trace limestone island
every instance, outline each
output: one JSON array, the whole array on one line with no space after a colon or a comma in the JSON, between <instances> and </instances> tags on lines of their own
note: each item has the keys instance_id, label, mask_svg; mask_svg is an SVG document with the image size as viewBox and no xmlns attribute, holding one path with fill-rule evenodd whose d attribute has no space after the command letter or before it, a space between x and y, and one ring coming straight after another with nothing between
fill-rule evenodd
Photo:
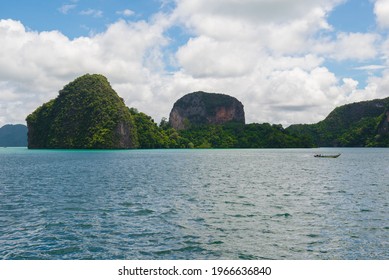
<instances>
[{"instance_id":1,"label":"limestone island","mask_svg":"<svg viewBox=\"0 0 389 280\"><path fill-rule=\"evenodd\" d=\"M134 148L138 146L138 141L133 118L130 112L123 101L112 88L109 82L104 76L96 74L92 75L87 74L78 78L64 87L59 93L58 97L44 104L27 117L28 135L28 148L50 148L73 149L123 149Z\"/></svg>"},{"instance_id":2,"label":"limestone island","mask_svg":"<svg viewBox=\"0 0 389 280\"><path fill-rule=\"evenodd\" d=\"M189 129L191 124L202 125L219 125L231 122L245 124L245 119L244 106L240 101L233 97L223 94L209 93L200 91L188 94L176 101L170 114L169 119L171 126L177 130Z\"/></svg>"}]
</instances>

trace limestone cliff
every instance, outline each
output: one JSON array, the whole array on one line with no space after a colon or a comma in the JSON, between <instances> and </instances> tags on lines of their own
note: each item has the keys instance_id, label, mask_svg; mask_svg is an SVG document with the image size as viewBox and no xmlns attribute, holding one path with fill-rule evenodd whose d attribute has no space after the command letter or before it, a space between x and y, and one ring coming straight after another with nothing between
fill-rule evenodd
<instances>
[{"instance_id":1,"label":"limestone cliff","mask_svg":"<svg viewBox=\"0 0 389 280\"><path fill-rule=\"evenodd\" d=\"M170 113L169 120L170 125L177 130L181 130L189 128L192 125L215 124L223 124L228 122L245 123L245 116L243 106L241 102L235 98L224 94L209 93L203 92L195 92L186 95L176 101Z\"/></svg>"},{"instance_id":2,"label":"limestone cliff","mask_svg":"<svg viewBox=\"0 0 389 280\"><path fill-rule=\"evenodd\" d=\"M66 85L59 93L57 98L44 104L27 117L28 131L28 148L53 148L76 149L112 149L135 148L138 144L136 129L133 119L129 110L125 105L123 101L111 87L107 79L101 75L91 75L87 74Z\"/></svg>"}]
</instances>

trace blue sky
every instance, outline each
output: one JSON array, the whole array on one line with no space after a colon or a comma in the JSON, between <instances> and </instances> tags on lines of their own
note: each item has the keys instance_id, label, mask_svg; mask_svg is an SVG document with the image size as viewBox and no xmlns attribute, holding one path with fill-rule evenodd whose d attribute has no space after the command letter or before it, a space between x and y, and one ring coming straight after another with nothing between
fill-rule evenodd
<instances>
[{"instance_id":1,"label":"blue sky","mask_svg":"<svg viewBox=\"0 0 389 280\"><path fill-rule=\"evenodd\" d=\"M374 13L374 2L367 0L350 0L336 7L330 14L327 21L332 25L337 32L341 31L344 32L375 32L377 28ZM366 66L366 61L350 60L352 61L342 61L340 62L330 59L324 64L335 72L338 77L352 77L358 81L360 87L366 86L369 73L368 71L362 71L355 68ZM374 60L370 60L369 63L377 65L382 62L378 59ZM380 71L375 70L376 73Z\"/></svg>"},{"instance_id":2,"label":"blue sky","mask_svg":"<svg viewBox=\"0 0 389 280\"><path fill-rule=\"evenodd\" d=\"M27 26L33 30L42 31L55 30L59 30L68 37L73 38L81 36L87 36L92 32L103 32L107 27L107 25L115 22L120 18L132 20L146 20L156 13L168 9L159 0L148 0L144 1L138 0L131 0L127 1L119 0L71 0L67 1L57 0L52 0L48 1L42 0L22 0L14 1L4 0L0 2L0 17L4 19L10 18L21 21Z\"/></svg>"},{"instance_id":3,"label":"blue sky","mask_svg":"<svg viewBox=\"0 0 389 280\"><path fill-rule=\"evenodd\" d=\"M116 91L125 99L128 106L137 108L153 117L157 122L163 117L167 117L174 101L186 93L199 90L221 92L235 96L245 104L247 122L296 123L311 123L321 120L335 107L346 103L389 96L388 58L389 54L389 0L279 0L275 1L263 0L87 0L16 1L2 0L0 4L0 110L0 126L6 123L24 123L25 117L38 106L56 96L62 87L76 77L85 73L100 73L107 76Z\"/></svg>"},{"instance_id":4,"label":"blue sky","mask_svg":"<svg viewBox=\"0 0 389 280\"><path fill-rule=\"evenodd\" d=\"M374 2L367 0L351 0L337 6L330 14L328 20L331 25L337 30L348 32L368 32L374 30L376 27L374 12Z\"/></svg>"}]
</instances>

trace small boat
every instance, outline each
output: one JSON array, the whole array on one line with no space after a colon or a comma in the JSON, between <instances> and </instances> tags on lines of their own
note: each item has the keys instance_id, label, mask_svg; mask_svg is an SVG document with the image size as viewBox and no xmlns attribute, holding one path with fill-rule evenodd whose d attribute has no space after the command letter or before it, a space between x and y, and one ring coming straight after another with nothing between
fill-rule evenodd
<instances>
[{"instance_id":1,"label":"small boat","mask_svg":"<svg viewBox=\"0 0 389 280\"><path fill-rule=\"evenodd\" d=\"M319 154L315 154L314 157L325 158L336 158L340 156L342 154L338 153L340 154L333 155Z\"/></svg>"}]
</instances>

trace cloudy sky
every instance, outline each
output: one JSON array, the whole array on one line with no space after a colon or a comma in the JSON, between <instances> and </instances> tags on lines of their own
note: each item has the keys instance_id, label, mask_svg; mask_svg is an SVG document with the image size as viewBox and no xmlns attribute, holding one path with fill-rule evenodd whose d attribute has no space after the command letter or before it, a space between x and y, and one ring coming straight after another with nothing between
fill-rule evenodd
<instances>
[{"instance_id":1,"label":"cloudy sky","mask_svg":"<svg viewBox=\"0 0 389 280\"><path fill-rule=\"evenodd\" d=\"M389 0L49 0L0 0L0 127L5 124L25 123L26 116L42 104L57 96L60 89L75 78L86 73L98 73L106 76L117 93L125 99L127 106L136 108L152 116L156 122L168 116L174 102L184 94L200 90L228 94L236 97L244 104L247 122L292 124L297 123L313 123L322 119L337 106L352 102L389 96Z\"/></svg>"}]
</instances>

